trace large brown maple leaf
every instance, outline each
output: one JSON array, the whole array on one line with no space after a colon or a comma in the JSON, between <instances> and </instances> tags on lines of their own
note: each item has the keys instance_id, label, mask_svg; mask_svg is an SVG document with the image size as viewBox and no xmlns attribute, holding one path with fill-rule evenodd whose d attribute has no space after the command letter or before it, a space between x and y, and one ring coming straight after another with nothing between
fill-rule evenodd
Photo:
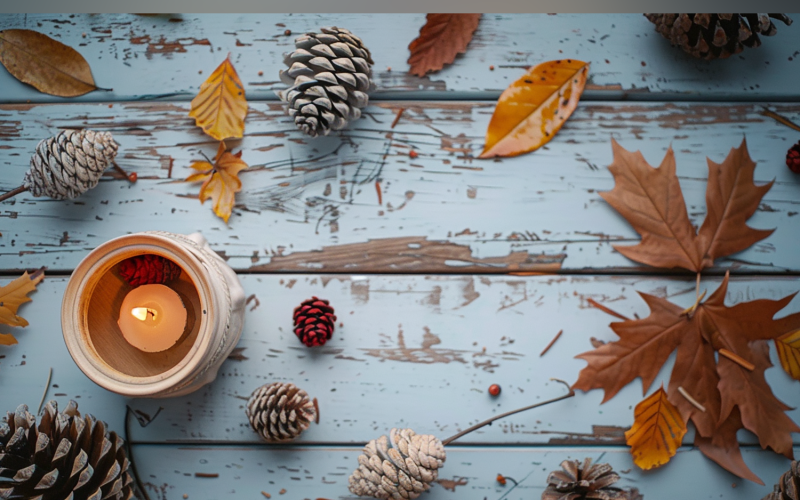
<instances>
[{"instance_id":1,"label":"large brown maple leaf","mask_svg":"<svg viewBox=\"0 0 800 500\"><path fill-rule=\"evenodd\" d=\"M755 164L749 156L744 139L739 148L732 148L726 159L720 165L708 159L709 175L706 193L707 216L697 233L689 219L677 176L674 154L670 146L659 168L651 167L639 151L629 152L612 139L614 162L608 167L615 179L614 190L599 194L628 221L642 237L641 243L631 246L613 246L616 250L632 260L653 266L667 268L680 267L696 272L713 265L715 259L741 251L770 235L774 230L758 230L748 227L745 221L752 216L766 192L771 188L773 182L757 187L753 181Z\"/></svg>"},{"instance_id":2,"label":"large brown maple leaf","mask_svg":"<svg viewBox=\"0 0 800 500\"><path fill-rule=\"evenodd\" d=\"M645 394L662 367L674 349L678 349L668 388L668 400L678 408L685 422L692 421L697 429L696 443L704 454L735 474L762 484L743 462L736 437L736 430L746 428L757 436L762 446L792 458L792 432L800 432L800 428L785 413L789 408L775 397L765 379L764 372L771 365L766 340L779 338L791 327L800 324L800 312L775 321L773 316L791 301L795 294L776 300L761 299L729 306L724 304L729 278L727 273L720 286L706 301L687 311L665 299L639 292L652 311L647 318L611 323L611 327L620 338L576 357L589 361L573 387L585 391L599 388L605 391L604 402L610 399L623 387L639 376L642 380ZM704 411L688 400L679 388L697 402Z\"/></svg>"}]
</instances>

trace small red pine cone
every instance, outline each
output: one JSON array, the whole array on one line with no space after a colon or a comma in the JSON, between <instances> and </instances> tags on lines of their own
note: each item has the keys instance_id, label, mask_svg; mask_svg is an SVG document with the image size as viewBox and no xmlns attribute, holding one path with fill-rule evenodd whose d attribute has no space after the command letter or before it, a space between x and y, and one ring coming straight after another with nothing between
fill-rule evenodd
<instances>
[{"instance_id":1,"label":"small red pine cone","mask_svg":"<svg viewBox=\"0 0 800 500\"><path fill-rule=\"evenodd\" d=\"M799 141L787 151L786 158L786 163L790 170L795 173L800 175L800 141Z\"/></svg>"},{"instance_id":2,"label":"small red pine cone","mask_svg":"<svg viewBox=\"0 0 800 500\"><path fill-rule=\"evenodd\" d=\"M134 287L147 284L163 284L178 278L181 273L181 268L169 259L156 255L150 254L146 254L127 259L121 262L119 268L119 272L122 278L130 285Z\"/></svg>"},{"instance_id":3,"label":"small red pine cone","mask_svg":"<svg viewBox=\"0 0 800 500\"><path fill-rule=\"evenodd\" d=\"M293 317L294 321L294 331L297 336L307 347L320 346L325 344L332 336L334 330L336 318L333 307L330 306L328 300L319 299L315 296L303 302L295 308Z\"/></svg>"}]
</instances>

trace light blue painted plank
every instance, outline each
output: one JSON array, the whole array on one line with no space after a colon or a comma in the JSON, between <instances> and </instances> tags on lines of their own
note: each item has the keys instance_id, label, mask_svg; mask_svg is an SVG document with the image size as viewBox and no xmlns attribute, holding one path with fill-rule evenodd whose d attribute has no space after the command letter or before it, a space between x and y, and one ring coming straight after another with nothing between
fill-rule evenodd
<instances>
[{"instance_id":1,"label":"light blue painted plank","mask_svg":"<svg viewBox=\"0 0 800 500\"><path fill-rule=\"evenodd\" d=\"M581 460L587 457L611 464L621 477L617 485L624 488L636 487L646 500L672 500L676 498L747 500L758 499L772 490L772 485L789 467L789 461L758 449L746 449L743 454L746 462L765 482L764 486L737 478L704 457L695 449L681 448L672 462L660 469L644 472L634 466L628 453L620 448L555 447L546 449L525 447L505 448L481 448L449 447L446 461L438 476L441 481L421 497L427 500L464 499L531 500L540 498L550 471L557 470L562 459ZM136 445L133 451L152 500L177 500L188 494L188 500L247 499L263 498L262 491L277 500L285 498L357 500L347 489L349 475L356 467L360 448L347 448L187 447L148 445ZM496 478L498 472L519 482L517 487L509 480L505 486L498 485ZM219 478L196 478L195 472L218 473Z\"/></svg>"},{"instance_id":2,"label":"light blue painted plank","mask_svg":"<svg viewBox=\"0 0 800 500\"><path fill-rule=\"evenodd\" d=\"M71 271L88 250L123 233L147 230L206 231L212 246L238 270L365 272L500 272L562 268L573 271L640 271L644 269L614 251L611 244L636 242L639 235L597 195L613 187L613 178L605 167L612 162L611 137L630 150L640 149L651 164L659 165L668 146L675 148L678 172L691 219L699 227L705 215L706 155L719 162L746 136L751 157L757 162L756 181L776 182L749 223L754 228L777 228L774 234L745 251L717 262L723 268L773 274L800 270L796 236L800 178L785 167L784 153L800 136L792 130L760 114L761 104L583 103L558 135L540 151L510 159L477 160L494 105L474 102L381 103L368 107L366 116L341 134L310 141L294 128L277 103L253 103L243 140L229 142L254 169L241 175L244 186L228 226L194 198L200 186L177 182L188 175L190 162L215 154L216 146L187 116L187 103L149 103L0 106L1 166L0 191L19 185L38 141L64 127L84 127L112 131L122 147L118 163L140 174L136 185L110 178L76 201L60 202L22 195L0 205L0 269L43 266ZM791 119L800 122L800 106L784 104L771 106ZM400 107L406 108L394 130L389 128ZM381 206L374 181L381 181ZM172 164L172 180L166 178Z\"/></svg>"},{"instance_id":3,"label":"light blue painted plank","mask_svg":"<svg viewBox=\"0 0 800 500\"><path fill-rule=\"evenodd\" d=\"M695 280L612 276L558 277L358 275L330 277L310 275L240 275L249 300L239 354L244 358L226 361L214 383L189 396L164 400L133 400L131 406L152 415L163 405L162 413L145 429L134 425L133 438L140 442L210 443L215 442L258 443L243 413L247 396L260 385L274 381L293 382L319 401L322 419L301 436L300 443L360 443L399 424L445 438L490 416L564 394L561 386L547 381L553 376L573 383L586 363L573 357L591 349L591 337L609 341L617 338L608 325L614 318L588 305L589 297L627 316L645 317L649 310L635 291L668 297L677 304L688 307L695 301ZM37 406L50 367L55 368L49 395L62 404L75 397L82 411L93 413L120 430L126 401L94 385L75 367L64 346L58 317L66 278L47 278L20 312L32 325L16 330L20 345L0 349L0 411L11 410L21 403ZM463 438L464 443L534 444L539 445L620 443L621 431L632 423L634 406L643 398L641 383L636 380L602 406L602 391L580 393L574 398L504 419ZM313 295L329 299L339 318L333 339L322 348L308 350L292 334L291 313L295 306ZM736 278L731 281L728 298L730 304L760 298L777 299L800 290L800 277ZM797 384L777 366L766 373L775 395L792 407L798 408ZM667 380L673 363L670 359L652 388ZM503 392L496 400L486 393L492 383L500 384ZM564 333L545 356L538 355L561 329ZM713 278L702 281L701 289L715 290L720 279ZM794 299L779 316L800 310L800 299ZM740 441L753 444L753 437L742 431ZM793 409L788 415L800 423L800 409Z\"/></svg>"},{"instance_id":4,"label":"light blue painted plank","mask_svg":"<svg viewBox=\"0 0 800 500\"><path fill-rule=\"evenodd\" d=\"M407 74L408 46L424 23L423 14L199 14L143 16L128 14L9 14L0 19L0 29L25 28L43 32L77 49L89 62L98 85L114 91L90 93L78 100L115 101L170 96L190 99L206 76L230 53L251 99L276 99L272 90L283 87L278 78L284 53L292 49L294 36L283 35L288 28L296 35L331 25L348 28L361 37L373 52L375 79L379 95L399 97L406 93L424 91L427 95L480 92L493 99L528 67L548 60L573 57L592 62L590 98L651 98L655 94L673 98L796 99L800 34L796 24L789 28L779 23L777 36L763 38L763 46L723 61L698 61L671 46L641 14L485 14L467 53L445 70L422 79ZM0 70L0 102L58 101L14 80L5 70Z\"/></svg>"}]
</instances>

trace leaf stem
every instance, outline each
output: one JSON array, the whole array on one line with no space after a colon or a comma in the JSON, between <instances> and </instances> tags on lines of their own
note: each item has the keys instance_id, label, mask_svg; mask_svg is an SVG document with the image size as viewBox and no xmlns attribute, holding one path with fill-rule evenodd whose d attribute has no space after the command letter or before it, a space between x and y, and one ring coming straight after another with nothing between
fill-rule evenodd
<instances>
[{"instance_id":1,"label":"leaf stem","mask_svg":"<svg viewBox=\"0 0 800 500\"><path fill-rule=\"evenodd\" d=\"M20 186L16 188L1 195L0 196L0 202L12 197L23 192L28 191L28 190L29 189L24 186Z\"/></svg>"},{"instance_id":2,"label":"leaf stem","mask_svg":"<svg viewBox=\"0 0 800 500\"><path fill-rule=\"evenodd\" d=\"M734 353L724 348L718 350L719 354L727 358L741 366L743 368L749 371L753 371L755 369L755 365L745 359Z\"/></svg>"},{"instance_id":3,"label":"leaf stem","mask_svg":"<svg viewBox=\"0 0 800 500\"><path fill-rule=\"evenodd\" d=\"M491 423L499 419L531 409L566 399L574 396L575 394L574 390L565 381L554 378L549 379L551 380L563 384L570 390L567 394L545 401L507 412L490 418L452 436L442 441L443 445L447 445L463 436Z\"/></svg>"},{"instance_id":4,"label":"leaf stem","mask_svg":"<svg viewBox=\"0 0 800 500\"><path fill-rule=\"evenodd\" d=\"M630 319L623 315L597 302L591 298L586 298L587 302L592 306L608 314L616 317L625 321L629 321Z\"/></svg>"},{"instance_id":5,"label":"leaf stem","mask_svg":"<svg viewBox=\"0 0 800 500\"><path fill-rule=\"evenodd\" d=\"M40 412L48 391L52 377L53 372L53 368L51 367L50 366L48 377L46 382L44 391L41 398L40 402L38 406L36 414L39 415Z\"/></svg>"},{"instance_id":6,"label":"leaf stem","mask_svg":"<svg viewBox=\"0 0 800 500\"><path fill-rule=\"evenodd\" d=\"M680 394L689 402L698 409L703 412L706 412L706 408L692 397L681 385L677 389Z\"/></svg>"}]
</instances>

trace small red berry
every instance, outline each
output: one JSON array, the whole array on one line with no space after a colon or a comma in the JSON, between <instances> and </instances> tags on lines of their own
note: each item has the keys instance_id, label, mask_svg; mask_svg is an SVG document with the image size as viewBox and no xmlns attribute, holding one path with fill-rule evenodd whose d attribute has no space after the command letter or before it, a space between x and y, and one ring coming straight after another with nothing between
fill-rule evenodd
<instances>
[{"instance_id":1,"label":"small red berry","mask_svg":"<svg viewBox=\"0 0 800 500\"><path fill-rule=\"evenodd\" d=\"M135 183L136 182L138 178L138 174L135 172L128 174L128 178L131 183Z\"/></svg>"},{"instance_id":2,"label":"small red berry","mask_svg":"<svg viewBox=\"0 0 800 500\"><path fill-rule=\"evenodd\" d=\"M787 151L786 158L786 163L790 170L796 174L800 174L800 140L799 142L793 146Z\"/></svg>"},{"instance_id":3,"label":"small red berry","mask_svg":"<svg viewBox=\"0 0 800 500\"><path fill-rule=\"evenodd\" d=\"M488 391L491 396L498 396L501 392L501 387L497 384L493 384L489 387Z\"/></svg>"},{"instance_id":4,"label":"small red berry","mask_svg":"<svg viewBox=\"0 0 800 500\"><path fill-rule=\"evenodd\" d=\"M418 157L418 153L414 150L413 149L409 151L409 157L413 159Z\"/></svg>"},{"instance_id":5,"label":"small red berry","mask_svg":"<svg viewBox=\"0 0 800 500\"><path fill-rule=\"evenodd\" d=\"M506 479L502 474L498 474L496 478L496 481L501 485L505 486L507 481L506 480Z\"/></svg>"}]
</instances>

